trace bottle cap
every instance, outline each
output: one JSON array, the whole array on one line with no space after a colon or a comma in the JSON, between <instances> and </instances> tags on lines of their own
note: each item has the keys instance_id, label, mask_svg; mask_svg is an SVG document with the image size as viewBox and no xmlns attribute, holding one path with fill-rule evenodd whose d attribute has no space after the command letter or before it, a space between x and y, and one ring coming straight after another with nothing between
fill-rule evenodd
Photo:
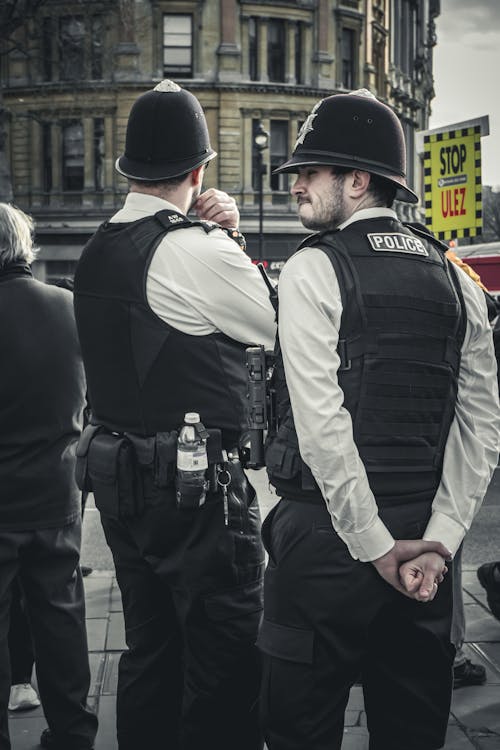
<instances>
[{"instance_id":1,"label":"bottle cap","mask_svg":"<svg viewBox=\"0 0 500 750\"><path fill-rule=\"evenodd\" d=\"M200 422L200 416L199 414L194 412L189 412L191 413L186 413L184 419L185 423L190 424L195 424Z\"/></svg>"}]
</instances>

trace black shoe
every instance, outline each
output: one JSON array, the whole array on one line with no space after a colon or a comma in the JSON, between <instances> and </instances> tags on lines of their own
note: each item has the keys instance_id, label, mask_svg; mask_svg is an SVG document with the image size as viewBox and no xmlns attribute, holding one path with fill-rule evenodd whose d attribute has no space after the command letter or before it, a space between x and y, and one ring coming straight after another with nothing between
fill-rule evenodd
<instances>
[{"instance_id":1,"label":"black shoe","mask_svg":"<svg viewBox=\"0 0 500 750\"><path fill-rule=\"evenodd\" d=\"M497 576L500 567L498 562L492 562L481 565L477 570L477 576L480 583L486 591L488 605L492 613L496 619L500 620L500 580L495 576L495 571L497 571Z\"/></svg>"},{"instance_id":2,"label":"black shoe","mask_svg":"<svg viewBox=\"0 0 500 750\"><path fill-rule=\"evenodd\" d=\"M89 575L93 572L93 568L89 566L82 565L80 566L81 572L83 577L87 577Z\"/></svg>"},{"instance_id":3,"label":"black shoe","mask_svg":"<svg viewBox=\"0 0 500 750\"><path fill-rule=\"evenodd\" d=\"M40 737L39 743L42 748L46 748L48 750L94 750L93 746L78 744L80 745L68 745L68 741L59 742L49 728L46 728L42 733Z\"/></svg>"},{"instance_id":4,"label":"black shoe","mask_svg":"<svg viewBox=\"0 0 500 750\"><path fill-rule=\"evenodd\" d=\"M481 665L473 663L470 659L466 659L464 663L453 668L453 688L456 688L464 686L481 685L485 683L486 679L486 669Z\"/></svg>"}]
</instances>

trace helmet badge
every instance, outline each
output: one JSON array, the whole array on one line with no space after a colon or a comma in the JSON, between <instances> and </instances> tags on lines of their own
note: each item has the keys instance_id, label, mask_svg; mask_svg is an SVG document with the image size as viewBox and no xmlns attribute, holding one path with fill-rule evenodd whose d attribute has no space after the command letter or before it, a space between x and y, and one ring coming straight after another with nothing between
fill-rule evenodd
<instances>
[{"instance_id":1,"label":"helmet badge","mask_svg":"<svg viewBox=\"0 0 500 750\"><path fill-rule=\"evenodd\" d=\"M305 136L314 130L313 125L314 120L317 116L317 111L324 100L320 100L314 107L303 124L300 130L296 141L293 148L294 152L299 145L304 143Z\"/></svg>"},{"instance_id":2,"label":"helmet badge","mask_svg":"<svg viewBox=\"0 0 500 750\"><path fill-rule=\"evenodd\" d=\"M154 91L164 92L166 93L173 92L177 92L181 91L181 87L176 83L168 79L164 79L154 87Z\"/></svg>"}]
</instances>

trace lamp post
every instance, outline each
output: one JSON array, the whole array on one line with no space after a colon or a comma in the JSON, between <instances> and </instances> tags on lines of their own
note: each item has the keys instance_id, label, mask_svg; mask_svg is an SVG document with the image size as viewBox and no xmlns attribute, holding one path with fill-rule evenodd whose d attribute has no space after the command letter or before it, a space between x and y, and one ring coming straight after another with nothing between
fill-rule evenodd
<instances>
[{"instance_id":1,"label":"lamp post","mask_svg":"<svg viewBox=\"0 0 500 750\"><path fill-rule=\"evenodd\" d=\"M259 122L254 137L254 144L257 161L258 195L259 201L259 242L258 259L262 261L263 247L263 175L266 174L267 168L263 161L263 151L269 146L269 134L264 128L262 122Z\"/></svg>"}]
</instances>

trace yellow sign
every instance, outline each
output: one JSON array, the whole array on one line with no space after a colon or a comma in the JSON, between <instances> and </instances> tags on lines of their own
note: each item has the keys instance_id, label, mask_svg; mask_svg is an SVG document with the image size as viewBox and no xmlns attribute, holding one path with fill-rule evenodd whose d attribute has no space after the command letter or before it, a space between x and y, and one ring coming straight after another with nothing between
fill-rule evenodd
<instances>
[{"instance_id":1,"label":"yellow sign","mask_svg":"<svg viewBox=\"0 0 500 750\"><path fill-rule=\"evenodd\" d=\"M428 134L424 136L424 172L425 216L426 224L438 238L446 240L454 238L470 237L480 233L482 228L481 161L481 147L480 143L481 131L480 124L469 127Z\"/></svg>"}]
</instances>

